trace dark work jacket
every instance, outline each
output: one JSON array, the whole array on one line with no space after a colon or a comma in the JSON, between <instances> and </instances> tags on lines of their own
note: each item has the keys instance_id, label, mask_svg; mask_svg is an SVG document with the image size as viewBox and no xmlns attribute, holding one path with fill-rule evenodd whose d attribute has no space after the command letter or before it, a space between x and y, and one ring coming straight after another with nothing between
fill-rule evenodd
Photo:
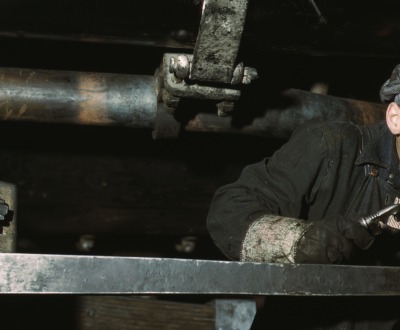
<instances>
[{"instance_id":1,"label":"dark work jacket","mask_svg":"<svg viewBox=\"0 0 400 330\"><path fill-rule=\"evenodd\" d=\"M308 123L298 128L287 143L270 158L246 167L237 181L219 188L216 192L211 204L207 220L208 230L216 245L229 259L239 260L242 243L247 230L254 221L266 214L274 214L311 221L319 221L330 215L339 214L350 220L355 220L363 216L371 214L394 202L400 194L398 160L394 137L388 129L385 122L367 127L361 127L342 122L330 123ZM400 251L399 236L391 234L383 234L378 237L368 251L360 251L354 263L365 264L397 264L397 251Z\"/></svg>"}]
</instances>

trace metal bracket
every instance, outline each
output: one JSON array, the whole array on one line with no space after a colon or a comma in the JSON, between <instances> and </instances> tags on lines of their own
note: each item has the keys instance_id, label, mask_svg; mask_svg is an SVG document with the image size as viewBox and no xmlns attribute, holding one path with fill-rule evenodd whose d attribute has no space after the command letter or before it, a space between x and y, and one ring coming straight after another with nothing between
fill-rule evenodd
<instances>
[{"instance_id":1,"label":"metal bracket","mask_svg":"<svg viewBox=\"0 0 400 330\"><path fill-rule=\"evenodd\" d=\"M248 84L259 76L255 68L246 67L241 63L237 64L237 58L246 16L248 0L204 0L200 26L193 55L183 54L164 54L160 72L164 80L162 84L161 98L170 115L177 108L181 98L189 98L220 101L217 106L219 116L225 116L234 109L235 102L240 98L241 91L230 86L234 85Z\"/></svg>"},{"instance_id":2,"label":"metal bracket","mask_svg":"<svg viewBox=\"0 0 400 330\"><path fill-rule=\"evenodd\" d=\"M191 79L195 80L212 82L227 83L231 83L236 64L236 60L246 17L248 0L205 0L203 4L203 9L199 32L197 38L194 50L193 60L191 72Z\"/></svg>"},{"instance_id":3,"label":"metal bracket","mask_svg":"<svg viewBox=\"0 0 400 330\"><path fill-rule=\"evenodd\" d=\"M177 78L172 70L167 70L173 63L180 62L178 58L183 56L187 57L187 63L191 63L193 56L191 55L174 54L168 53L164 55L163 61L164 73L164 88L172 95L176 97L180 97L201 99L227 101L234 101L239 99L241 94L240 90L232 88L212 87L189 82L184 79L184 75ZM180 66L178 68L179 72L183 71Z\"/></svg>"},{"instance_id":4,"label":"metal bracket","mask_svg":"<svg viewBox=\"0 0 400 330\"><path fill-rule=\"evenodd\" d=\"M183 54L179 54L165 53L163 59L161 71L161 76L163 77L161 98L167 108L173 109L177 107L181 98L191 98L198 99L220 101L217 105L219 115L223 116L234 109L234 101L239 100L241 94L240 90L233 88L210 86L203 84L195 83L189 79L191 63L193 59L193 55Z\"/></svg>"},{"instance_id":5,"label":"metal bracket","mask_svg":"<svg viewBox=\"0 0 400 330\"><path fill-rule=\"evenodd\" d=\"M160 103L159 102L157 110L157 115L154 129L152 133L153 139L174 139L178 138L180 132L181 126L179 122L174 118L173 114L168 112L170 108Z\"/></svg>"}]
</instances>

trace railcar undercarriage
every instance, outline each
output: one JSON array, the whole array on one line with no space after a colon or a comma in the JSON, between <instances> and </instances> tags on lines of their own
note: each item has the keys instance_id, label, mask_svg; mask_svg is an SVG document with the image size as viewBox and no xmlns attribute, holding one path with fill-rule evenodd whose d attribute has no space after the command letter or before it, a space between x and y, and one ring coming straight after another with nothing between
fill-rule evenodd
<instances>
[{"instance_id":1,"label":"railcar undercarriage","mask_svg":"<svg viewBox=\"0 0 400 330\"><path fill-rule=\"evenodd\" d=\"M228 261L215 247L206 230L207 211L214 191L221 185L235 180L244 166L270 155L284 143L299 124L312 120L326 121L341 120L365 125L384 119L385 109L379 102L379 88L398 62L400 25L396 16L400 5L394 1L348 1L174 0L137 2L99 0L75 1L33 1L15 0L4 2L0 38L3 51L0 63L0 126L4 139L1 149L0 220L0 300L4 327L19 329L29 326L64 329L258 329L279 323L281 328L299 329L314 328L329 323L331 307L345 312L349 306L357 306L354 316L362 320L373 316L392 317L399 300L398 268L375 267L248 264ZM296 306L290 319L285 315Z\"/></svg>"}]
</instances>

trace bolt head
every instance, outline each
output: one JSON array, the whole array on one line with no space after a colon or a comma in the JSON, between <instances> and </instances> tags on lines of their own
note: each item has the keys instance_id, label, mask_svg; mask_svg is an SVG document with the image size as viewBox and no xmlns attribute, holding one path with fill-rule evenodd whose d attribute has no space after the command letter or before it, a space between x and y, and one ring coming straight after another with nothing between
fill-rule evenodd
<instances>
[{"instance_id":1,"label":"bolt head","mask_svg":"<svg viewBox=\"0 0 400 330\"><path fill-rule=\"evenodd\" d=\"M254 80L258 78L258 73L256 69L251 67L245 67L242 81L243 84L250 84L252 80Z\"/></svg>"},{"instance_id":2,"label":"bolt head","mask_svg":"<svg viewBox=\"0 0 400 330\"><path fill-rule=\"evenodd\" d=\"M178 55L176 62L175 71L174 70L175 76L179 79L184 79L188 77L189 77L190 66L190 62L187 56L185 55Z\"/></svg>"},{"instance_id":3,"label":"bolt head","mask_svg":"<svg viewBox=\"0 0 400 330\"><path fill-rule=\"evenodd\" d=\"M169 67L169 71L170 73L174 73L176 69L176 65L175 61L176 62L174 57L171 57L170 60Z\"/></svg>"}]
</instances>

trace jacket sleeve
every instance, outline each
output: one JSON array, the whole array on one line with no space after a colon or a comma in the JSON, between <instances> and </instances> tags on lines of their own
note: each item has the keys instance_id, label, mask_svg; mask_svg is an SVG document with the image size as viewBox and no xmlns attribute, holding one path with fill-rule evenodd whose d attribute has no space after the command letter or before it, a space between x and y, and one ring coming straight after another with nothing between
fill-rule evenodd
<instances>
[{"instance_id":1,"label":"jacket sleeve","mask_svg":"<svg viewBox=\"0 0 400 330\"><path fill-rule=\"evenodd\" d=\"M296 130L289 141L270 158L244 168L239 178L236 182L223 186L216 191L212 200L207 220L208 231L218 248L230 259L275 262L293 262L291 239L297 239L303 234L307 227L306 222L300 218L306 219L308 205L312 204L322 182L329 174L329 150L324 131L318 124L314 125L307 124Z\"/></svg>"}]
</instances>

